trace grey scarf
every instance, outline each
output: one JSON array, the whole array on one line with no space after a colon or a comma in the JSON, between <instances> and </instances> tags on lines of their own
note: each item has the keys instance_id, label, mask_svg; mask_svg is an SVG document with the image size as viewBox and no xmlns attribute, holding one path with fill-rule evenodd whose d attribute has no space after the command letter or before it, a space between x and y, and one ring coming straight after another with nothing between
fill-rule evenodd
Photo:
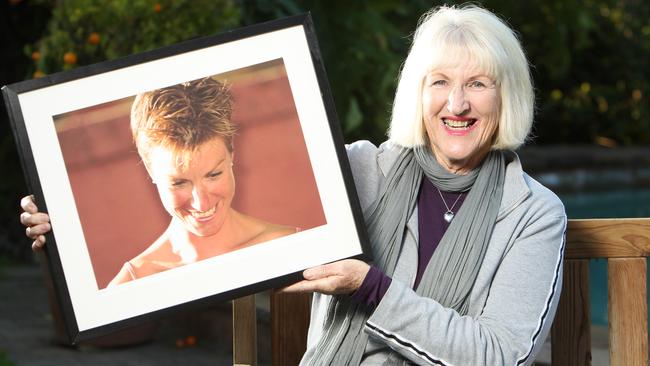
<instances>
[{"instance_id":1,"label":"grey scarf","mask_svg":"<svg viewBox=\"0 0 650 366\"><path fill-rule=\"evenodd\" d=\"M387 275L392 276L396 266L407 221L412 214L417 202L419 189L424 175L442 191L460 192L471 189L461 208L445 233L425 270L416 292L420 295L434 299L444 306L455 310L462 315L467 314L470 293L482 263L496 219L502 196L505 176L505 158L503 152L491 151L484 160L481 166L466 175L454 175L439 165L427 146L402 150L381 187L378 198L365 213L375 264ZM369 337L362 329L370 314L368 310L352 301L348 295L336 296L329 307L325 326L324 335L316 347L316 355L306 363L312 365L359 365Z\"/></svg>"}]
</instances>

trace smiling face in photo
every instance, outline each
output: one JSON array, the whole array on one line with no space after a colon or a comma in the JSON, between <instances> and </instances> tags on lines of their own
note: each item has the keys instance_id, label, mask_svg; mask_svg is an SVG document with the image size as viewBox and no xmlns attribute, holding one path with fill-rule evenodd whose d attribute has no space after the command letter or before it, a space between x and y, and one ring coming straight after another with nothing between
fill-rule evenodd
<instances>
[{"instance_id":1,"label":"smiling face in photo","mask_svg":"<svg viewBox=\"0 0 650 366\"><path fill-rule=\"evenodd\" d=\"M496 82L478 68L469 64L462 64L455 66L440 67L431 71L423 79L422 100L423 120L432 151L441 165L451 172L463 174L477 166L489 151L498 125L500 104L498 89Z\"/></svg>"},{"instance_id":2,"label":"smiling face in photo","mask_svg":"<svg viewBox=\"0 0 650 366\"><path fill-rule=\"evenodd\" d=\"M154 147L149 155L148 167L151 177L157 186L162 204L170 215L181 222L187 231L199 236L210 236L219 232L231 211L231 205L235 192L235 183L232 166L232 155L221 138L215 138L204 143L194 150L189 152L175 153L169 149L162 147Z\"/></svg>"}]
</instances>

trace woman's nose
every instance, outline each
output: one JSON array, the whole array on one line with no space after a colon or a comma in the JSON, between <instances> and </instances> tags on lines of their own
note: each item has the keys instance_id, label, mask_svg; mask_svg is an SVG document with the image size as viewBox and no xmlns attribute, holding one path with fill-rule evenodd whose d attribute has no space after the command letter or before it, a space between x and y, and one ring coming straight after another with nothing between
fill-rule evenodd
<instances>
[{"instance_id":1,"label":"woman's nose","mask_svg":"<svg viewBox=\"0 0 650 366\"><path fill-rule=\"evenodd\" d=\"M209 202L209 198L206 189L200 185L194 185L192 192L192 208L198 211L206 211L211 208Z\"/></svg>"},{"instance_id":2,"label":"woman's nose","mask_svg":"<svg viewBox=\"0 0 650 366\"><path fill-rule=\"evenodd\" d=\"M469 103L466 96L463 86L455 86L450 92L448 98L447 108L449 112L455 115L462 115L466 113L469 109Z\"/></svg>"}]
</instances>

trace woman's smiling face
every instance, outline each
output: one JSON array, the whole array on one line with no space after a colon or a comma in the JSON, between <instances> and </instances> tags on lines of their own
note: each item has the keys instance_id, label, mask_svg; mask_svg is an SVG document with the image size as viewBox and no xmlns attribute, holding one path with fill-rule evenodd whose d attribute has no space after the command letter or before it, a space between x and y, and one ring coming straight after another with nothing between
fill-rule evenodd
<instances>
[{"instance_id":1,"label":"woman's smiling face","mask_svg":"<svg viewBox=\"0 0 650 366\"><path fill-rule=\"evenodd\" d=\"M423 82L422 97L423 119L431 149L440 164L449 171L458 174L465 174L479 165L489 151L498 126L500 105L498 86L495 82L478 68L465 64L454 67L444 67L433 70L426 75Z\"/></svg>"},{"instance_id":2,"label":"woman's smiling face","mask_svg":"<svg viewBox=\"0 0 650 366\"><path fill-rule=\"evenodd\" d=\"M164 147L154 147L148 155L148 169L152 179L156 183L162 204L171 216L181 221L186 230L198 236L210 236L216 234L221 228L231 211L231 205L235 192L235 184L232 166L232 155L221 138L215 138L202 144L194 151L178 154Z\"/></svg>"}]
</instances>

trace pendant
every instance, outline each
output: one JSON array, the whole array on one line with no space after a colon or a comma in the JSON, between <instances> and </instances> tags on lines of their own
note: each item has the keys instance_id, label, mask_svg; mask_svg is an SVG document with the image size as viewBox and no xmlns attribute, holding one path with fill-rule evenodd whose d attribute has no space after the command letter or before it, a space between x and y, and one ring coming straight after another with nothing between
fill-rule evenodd
<instances>
[{"instance_id":1,"label":"pendant","mask_svg":"<svg viewBox=\"0 0 650 366\"><path fill-rule=\"evenodd\" d=\"M450 211L447 211L443 216L444 220L449 223L451 222L454 217L454 213Z\"/></svg>"}]
</instances>

